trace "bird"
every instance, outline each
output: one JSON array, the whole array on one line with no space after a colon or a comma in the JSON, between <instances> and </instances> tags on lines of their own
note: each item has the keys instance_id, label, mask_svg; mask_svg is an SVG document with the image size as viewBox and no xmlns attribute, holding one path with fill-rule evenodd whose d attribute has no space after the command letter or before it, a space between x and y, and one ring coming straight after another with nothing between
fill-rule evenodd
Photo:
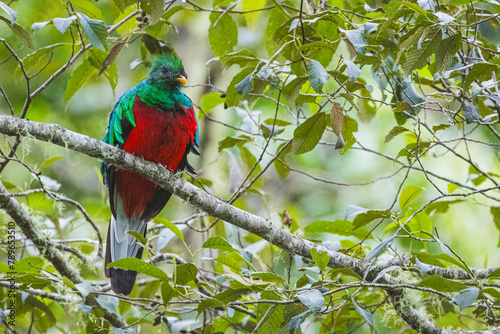
<instances>
[{"instance_id":1,"label":"bird","mask_svg":"<svg viewBox=\"0 0 500 334\"><path fill-rule=\"evenodd\" d=\"M118 100L109 116L109 124L103 140L104 142L147 160L160 164L175 172L186 170L195 174L194 168L186 161L189 152L199 155L199 136L196 116L191 99L180 90L187 82L187 76L180 58L174 53L157 55L152 61L148 77L124 93ZM117 294L129 295L133 289L137 275L136 271L108 267L108 263L124 258L131 257L142 258L143 247L137 244L135 237L127 232L134 231L145 237L147 222L159 214L173 194L143 177L103 162L101 168L103 183L107 186L111 211L111 216L108 229L105 262L105 276L110 279L112 290Z\"/></svg>"}]
</instances>

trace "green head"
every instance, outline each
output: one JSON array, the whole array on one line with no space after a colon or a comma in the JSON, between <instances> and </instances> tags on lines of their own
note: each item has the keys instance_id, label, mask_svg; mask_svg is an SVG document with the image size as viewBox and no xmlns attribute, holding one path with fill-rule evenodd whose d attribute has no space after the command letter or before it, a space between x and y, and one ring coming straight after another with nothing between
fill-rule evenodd
<instances>
[{"instance_id":1,"label":"green head","mask_svg":"<svg viewBox=\"0 0 500 334\"><path fill-rule=\"evenodd\" d=\"M187 76L185 72L180 58L173 54L166 54L157 56L153 59L152 66L148 76L152 83L160 86L163 88L173 89L177 89L186 84L187 82L186 78Z\"/></svg>"}]
</instances>

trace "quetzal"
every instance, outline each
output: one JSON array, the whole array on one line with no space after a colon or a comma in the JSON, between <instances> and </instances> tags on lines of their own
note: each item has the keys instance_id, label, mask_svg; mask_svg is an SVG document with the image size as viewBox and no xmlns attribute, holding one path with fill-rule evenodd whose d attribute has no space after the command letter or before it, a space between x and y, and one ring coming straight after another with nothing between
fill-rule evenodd
<instances>
[{"instance_id":1,"label":"quetzal","mask_svg":"<svg viewBox=\"0 0 500 334\"><path fill-rule=\"evenodd\" d=\"M180 89L186 82L186 75L181 61L175 54L159 55L154 59L147 79L141 82L122 95L110 113L108 129L103 141L145 159L161 164L174 171L186 169L191 172L195 172L186 160L189 152L199 154L195 147L199 147L197 122L192 102ZM172 194L148 180L134 173L103 163L101 169L104 184L108 187L110 206L112 213L108 230L105 263L105 274L110 279L113 292L128 295L132 291L138 272L107 267L109 262L128 257L142 258L143 248L138 245L134 236L126 232L135 231L145 236L147 222L160 213Z\"/></svg>"}]
</instances>

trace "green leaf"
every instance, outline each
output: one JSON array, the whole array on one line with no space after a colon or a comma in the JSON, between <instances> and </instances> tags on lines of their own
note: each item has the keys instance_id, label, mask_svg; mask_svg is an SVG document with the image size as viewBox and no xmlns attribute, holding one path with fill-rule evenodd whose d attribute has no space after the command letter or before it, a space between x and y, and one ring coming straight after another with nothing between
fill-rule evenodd
<instances>
[{"instance_id":1,"label":"green leaf","mask_svg":"<svg viewBox=\"0 0 500 334\"><path fill-rule=\"evenodd\" d=\"M145 47L152 55L161 54L171 54L171 53L175 54L175 51L170 45L163 42L157 39L157 38L145 33L141 33L141 39ZM142 56L145 57L145 54ZM144 52L146 52L145 49Z\"/></svg>"},{"instance_id":2,"label":"green leaf","mask_svg":"<svg viewBox=\"0 0 500 334\"><path fill-rule=\"evenodd\" d=\"M291 170L289 166L285 163L278 159L276 159L273 163L274 166L281 180L284 180L289 174Z\"/></svg>"},{"instance_id":3,"label":"green leaf","mask_svg":"<svg viewBox=\"0 0 500 334\"><path fill-rule=\"evenodd\" d=\"M301 89L303 85L308 79L308 77L300 76L294 79L286 85L284 86L282 90L282 94L287 100L291 102L295 101L300 92Z\"/></svg>"},{"instance_id":4,"label":"green leaf","mask_svg":"<svg viewBox=\"0 0 500 334\"><path fill-rule=\"evenodd\" d=\"M251 274L252 278L260 279L261 280L266 282L277 283L282 284L286 282L283 278L280 277L273 273L267 272L256 272L258 273L253 273Z\"/></svg>"},{"instance_id":5,"label":"green leaf","mask_svg":"<svg viewBox=\"0 0 500 334\"><path fill-rule=\"evenodd\" d=\"M455 20L455 17L452 16L445 13L441 11L439 11L432 14L439 20L439 25L444 26L448 25L450 23ZM452 14L451 12L450 14Z\"/></svg>"},{"instance_id":6,"label":"green leaf","mask_svg":"<svg viewBox=\"0 0 500 334\"><path fill-rule=\"evenodd\" d=\"M277 30L282 24L286 22L288 17L283 10L281 6L273 8L270 12L265 33L266 49L269 56L273 55L279 49L279 45L275 42L274 37ZM277 4L279 2L274 2Z\"/></svg>"},{"instance_id":7,"label":"green leaf","mask_svg":"<svg viewBox=\"0 0 500 334\"><path fill-rule=\"evenodd\" d=\"M75 70L68 81L67 86L65 92L65 100L69 101L76 93L93 75L97 73L97 69L90 63L89 59L85 59Z\"/></svg>"},{"instance_id":8,"label":"green leaf","mask_svg":"<svg viewBox=\"0 0 500 334\"><path fill-rule=\"evenodd\" d=\"M225 306L225 304L221 301L217 299L208 297L210 298L206 298L200 303L199 303L197 308L198 314L202 313L206 310L209 309L222 308L222 310Z\"/></svg>"},{"instance_id":9,"label":"green leaf","mask_svg":"<svg viewBox=\"0 0 500 334\"><path fill-rule=\"evenodd\" d=\"M266 3L266 0L243 0L242 3L242 9L245 11L249 11L256 10L260 9L264 7ZM254 30L258 22L259 17L261 13L261 11L255 11L253 12L244 14L245 19L250 30Z\"/></svg>"},{"instance_id":10,"label":"green leaf","mask_svg":"<svg viewBox=\"0 0 500 334\"><path fill-rule=\"evenodd\" d=\"M301 302L304 305L311 311L316 315L319 311L320 312L324 305L325 301L325 299L323 295L320 291L316 289L313 289L297 295L297 297Z\"/></svg>"},{"instance_id":11,"label":"green leaf","mask_svg":"<svg viewBox=\"0 0 500 334\"><path fill-rule=\"evenodd\" d=\"M320 41L310 43L301 45L298 49L301 51L304 51L312 49L328 49L332 51L336 51L336 49L330 44L326 42Z\"/></svg>"},{"instance_id":12,"label":"green leaf","mask_svg":"<svg viewBox=\"0 0 500 334\"><path fill-rule=\"evenodd\" d=\"M412 185L409 185L403 189L399 198L399 204L401 209L405 207L412 202L423 192L424 188L417 187Z\"/></svg>"},{"instance_id":13,"label":"green leaf","mask_svg":"<svg viewBox=\"0 0 500 334\"><path fill-rule=\"evenodd\" d=\"M345 143L344 147L340 148L338 152L342 155L346 153L352 145L356 142L356 137L355 139L354 133L358 131L358 124L356 120L347 115L344 115L343 122L343 128L341 133Z\"/></svg>"},{"instance_id":14,"label":"green leaf","mask_svg":"<svg viewBox=\"0 0 500 334\"><path fill-rule=\"evenodd\" d=\"M34 30L38 30L44 27L53 21L45 21L43 22L37 22L32 24L31 29Z\"/></svg>"},{"instance_id":15,"label":"green leaf","mask_svg":"<svg viewBox=\"0 0 500 334\"><path fill-rule=\"evenodd\" d=\"M125 258L114 261L108 264L108 268L117 268L127 270L132 270L167 282L169 281L168 275L160 269L148 263L143 261L136 258L128 257L130 258Z\"/></svg>"},{"instance_id":16,"label":"green leaf","mask_svg":"<svg viewBox=\"0 0 500 334\"><path fill-rule=\"evenodd\" d=\"M469 166L468 175L467 181L471 181L476 187L480 185L487 180L486 176L481 173L475 168L471 165Z\"/></svg>"},{"instance_id":17,"label":"green leaf","mask_svg":"<svg viewBox=\"0 0 500 334\"><path fill-rule=\"evenodd\" d=\"M416 266L419 270L421 276L424 276L428 271L432 269L429 265L426 264L421 262L418 258L418 257L415 256L415 264Z\"/></svg>"},{"instance_id":18,"label":"green leaf","mask_svg":"<svg viewBox=\"0 0 500 334\"><path fill-rule=\"evenodd\" d=\"M372 222L373 220L377 219L386 218L390 218L391 214L389 209L385 209L387 210L369 210L365 212L358 214L353 220L353 229L357 229Z\"/></svg>"},{"instance_id":19,"label":"green leaf","mask_svg":"<svg viewBox=\"0 0 500 334\"><path fill-rule=\"evenodd\" d=\"M309 94L305 94L299 93L295 101L295 105L297 106L301 105L305 103L312 103L316 102L316 98L318 97Z\"/></svg>"},{"instance_id":20,"label":"green leaf","mask_svg":"<svg viewBox=\"0 0 500 334\"><path fill-rule=\"evenodd\" d=\"M213 298L217 299L226 304L233 302L237 300L242 296L247 294L252 290L250 289L244 288L240 288L238 289L228 289L213 296Z\"/></svg>"},{"instance_id":21,"label":"green leaf","mask_svg":"<svg viewBox=\"0 0 500 334\"><path fill-rule=\"evenodd\" d=\"M453 258L453 254L449 248L449 247L444 244L439 238L435 237L434 237L436 241L437 242L444 253L452 258Z\"/></svg>"},{"instance_id":22,"label":"green leaf","mask_svg":"<svg viewBox=\"0 0 500 334\"><path fill-rule=\"evenodd\" d=\"M147 244L147 240L143 235L136 231L128 231L127 233L131 235L143 245L145 246Z\"/></svg>"},{"instance_id":23,"label":"green leaf","mask_svg":"<svg viewBox=\"0 0 500 334\"><path fill-rule=\"evenodd\" d=\"M88 281L84 281L84 282L77 284L75 284L76 289L78 290L83 298L86 298L89 294L92 287L91 283Z\"/></svg>"},{"instance_id":24,"label":"green leaf","mask_svg":"<svg viewBox=\"0 0 500 334\"><path fill-rule=\"evenodd\" d=\"M397 113L398 112L411 111L411 106L408 102L404 101L398 101L396 102L396 106L393 110L393 112Z\"/></svg>"},{"instance_id":25,"label":"green leaf","mask_svg":"<svg viewBox=\"0 0 500 334\"><path fill-rule=\"evenodd\" d=\"M304 228L304 233L328 233L335 234L341 236L353 236L359 239L365 238L368 234L368 230L363 227L357 229L353 229L351 221L345 220L337 220L333 221L316 221L311 223Z\"/></svg>"},{"instance_id":26,"label":"green leaf","mask_svg":"<svg viewBox=\"0 0 500 334\"><path fill-rule=\"evenodd\" d=\"M41 270L44 266L44 261L42 258L34 256L27 256L29 257L22 258L15 262L13 272L15 272L18 274L25 274L29 273L34 274L39 274Z\"/></svg>"},{"instance_id":27,"label":"green leaf","mask_svg":"<svg viewBox=\"0 0 500 334\"><path fill-rule=\"evenodd\" d=\"M500 299L500 292L497 290L493 288L486 288L482 291L486 294L488 294L493 297L497 299Z\"/></svg>"},{"instance_id":28,"label":"green leaf","mask_svg":"<svg viewBox=\"0 0 500 334\"><path fill-rule=\"evenodd\" d=\"M18 14L17 12L13 10L2 1L0 1L0 8L6 12L9 16L11 23L13 26L17 18Z\"/></svg>"},{"instance_id":29,"label":"green leaf","mask_svg":"<svg viewBox=\"0 0 500 334\"><path fill-rule=\"evenodd\" d=\"M221 264L225 265L235 273L240 274L242 270L242 265L246 262L245 260L239 253L235 252L230 252L232 253L225 253L221 255L220 255L214 260Z\"/></svg>"},{"instance_id":30,"label":"green leaf","mask_svg":"<svg viewBox=\"0 0 500 334\"><path fill-rule=\"evenodd\" d=\"M177 265L175 273L175 283L179 285L184 285L193 280L196 278L198 271L197 267L194 264L190 263L185 263L187 264Z\"/></svg>"},{"instance_id":31,"label":"green leaf","mask_svg":"<svg viewBox=\"0 0 500 334\"><path fill-rule=\"evenodd\" d=\"M219 57L219 61L223 66L227 68L233 65L238 65L243 68L248 65L256 66L259 60L249 49L243 49L238 51L222 55Z\"/></svg>"},{"instance_id":32,"label":"green leaf","mask_svg":"<svg viewBox=\"0 0 500 334\"><path fill-rule=\"evenodd\" d=\"M478 123L481 119L479 112L479 110L473 103L467 102L466 102L463 109L463 114L464 118L467 123L467 124L474 123Z\"/></svg>"},{"instance_id":33,"label":"green leaf","mask_svg":"<svg viewBox=\"0 0 500 334\"><path fill-rule=\"evenodd\" d=\"M380 271L372 282L373 283L375 283L382 277L387 273L394 270L402 268L400 267L402 266L394 265L396 266L391 266Z\"/></svg>"},{"instance_id":34,"label":"green leaf","mask_svg":"<svg viewBox=\"0 0 500 334\"><path fill-rule=\"evenodd\" d=\"M348 205L348 206L346 209L345 216L345 220L349 219L358 215L359 214L369 211L370 209L365 208L355 205Z\"/></svg>"},{"instance_id":35,"label":"green leaf","mask_svg":"<svg viewBox=\"0 0 500 334\"><path fill-rule=\"evenodd\" d=\"M498 72L499 68L497 64L489 62L491 63L478 63L473 65L469 70L469 72L464 80L463 87L464 85L464 89L468 89L468 88L474 80L479 80L477 81L481 83L489 80L492 78L493 72Z\"/></svg>"},{"instance_id":36,"label":"green leaf","mask_svg":"<svg viewBox=\"0 0 500 334\"><path fill-rule=\"evenodd\" d=\"M317 93L321 93L324 85L328 80L329 78L329 74L321 64L321 63L315 60L311 60L310 63L308 75L309 75L309 80L311 84L311 86Z\"/></svg>"},{"instance_id":37,"label":"green leaf","mask_svg":"<svg viewBox=\"0 0 500 334\"><path fill-rule=\"evenodd\" d=\"M493 220L496 227L500 232L500 207L491 207L490 210L491 215L493 216Z\"/></svg>"},{"instance_id":38,"label":"green leaf","mask_svg":"<svg viewBox=\"0 0 500 334\"><path fill-rule=\"evenodd\" d=\"M400 157L407 157L407 158L409 162L413 159L416 154L421 155L430 147L431 143L432 142L419 142L417 146L417 143L411 143L407 145L404 149L400 150L396 158L397 159Z\"/></svg>"},{"instance_id":39,"label":"green leaf","mask_svg":"<svg viewBox=\"0 0 500 334\"><path fill-rule=\"evenodd\" d=\"M20 189L17 186L7 181L1 181L1 182L6 189L10 191L13 189Z\"/></svg>"},{"instance_id":40,"label":"green leaf","mask_svg":"<svg viewBox=\"0 0 500 334\"><path fill-rule=\"evenodd\" d=\"M243 80L249 75L254 72L254 68L250 67L246 67L242 71L235 75L228 86L226 90L226 104L228 107L235 106L239 104L242 98L242 95L238 94L237 89L234 87Z\"/></svg>"},{"instance_id":41,"label":"green leaf","mask_svg":"<svg viewBox=\"0 0 500 334\"><path fill-rule=\"evenodd\" d=\"M323 251L318 252L315 248L312 248L310 252L313 260L316 263L320 270L324 270L327 266L329 262L330 258L327 252Z\"/></svg>"},{"instance_id":42,"label":"green leaf","mask_svg":"<svg viewBox=\"0 0 500 334\"><path fill-rule=\"evenodd\" d=\"M52 307L50 308L43 302L35 297L26 293L24 297L22 297L23 304L28 307L33 308L33 311L37 310L43 312L43 316L38 312L40 318L36 322L45 322L46 326L54 326L56 323L56 319L52 311ZM9 317L9 320L5 319L4 321L11 321Z\"/></svg>"},{"instance_id":43,"label":"green leaf","mask_svg":"<svg viewBox=\"0 0 500 334\"><path fill-rule=\"evenodd\" d=\"M153 221L157 223L161 223L162 224L167 228L173 232L177 237L183 241L184 241L184 237L183 234L177 226L170 221L166 219L160 218L155 218Z\"/></svg>"},{"instance_id":44,"label":"green leaf","mask_svg":"<svg viewBox=\"0 0 500 334\"><path fill-rule=\"evenodd\" d=\"M89 18L88 16L82 13L77 13L79 20L86 37L91 44L96 47L104 51L107 44L106 40L108 35L107 26L102 21Z\"/></svg>"},{"instance_id":45,"label":"green leaf","mask_svg":"<svg viewBox=\"0 0 500 334\"><path fill-rule=\"evenodd\" d=\"M347 74L349 81L354 82L360 76L361 72L361 70L352 62L342 57L343 62L346 64Z\"/></svg>"},{"instance_id":46,"label":"green leaf","mask_svg":"<svg viewBox=\"0 0 500 334\"><path fill-rule=\"evenodd\" d=\"M393 138L400 134L406 132L407 132L411 131L406 128L401 126L396 126L392 128L386 136L384 142L386 143L390 142Z\"/></svg>"},{"instance_id":47,"label":"green leaf","mask_svg":"<svg viewBox=\"0 0 500 334\"><path fill-rule=\"evenodd\" d=\"M311 311L306 311L304 312L291 318L289 324L289 330L291 333L298 329L302 323L303 323L310 312Z\"/></svg>"},{"instance_id":48,"label":"green leaf","mask_svg":"<svg viewBox=\"0 0 500 334\"><path fill-rule=\"evenodd\" d=\"M410 30L408 33L401 37L399 49L396 60L396 63L400 64L400 61L401 57L406 50L410 47L414 45L422 36L423 31L428 27L426 26L419 25Z\"/></svg>"},{"instance_id":49,"label":"green leaf","mask_svg":"<svg viewBox=\"0 0 500 334\"><path fill-rule=\"evenodd\" d=\"M254 178L262 169L260 163L257 159L255 155L245 146L240 146L240 156L243 163L244 169L244 174L248 175L251 172L249 179ZM262 183L263 181L261 177L253 185L254 189L262 187Z\"/></svg>"},{"instance_id":50,"label":"green leaf","mask_svg":"<svg viewBox=\"0 0 500 334\"><path fill-rule=\"evenodd\" d=\"M212 92L214 93L209 93L202 96L201 103L201 108L204 113L208 113L212 112L212 109L219 105L224 103L224 98L222 98L220 93L218 93Z\"/></svg>"},{"instance_id":51,"label":"green leaf","mask_svg":"<svg viewBox=\"0 0 500 334\"><path fill-rule=\"evenodd\" d=\"M103 70L103 66L105 62L108 55L103 51L95 48L89 49L89 55L88 59L91 63L93 67L99 71L98 76ZM107 79L113 91L113 95L118 82L118 75L117 68L115 63L111 63L107 69L103 72Z\"/></svg>"},{"instance_id":52,"label":"green leaf","mask_svg":"<svg viewBox=\"0 0 500 334\"><path fill-rule=\"evenodd\" d=\"M476 287L472 287L460 291L460 292L455 298L456 303L459 307L461 312L462 311L466 308L472 305L473 302L478 298L479 294L479 289Z\"/></svg>"},{"instance_id":53,"label":"green leaf","mask_svg":"<svg viewBox=\"0 0 500 334\"><path fill-rule=\"evenodd\" d=\"M436 213L442 214L447 212L449 208L450 205L460 203L464 201L462 200L451 200L449 201L440 201L434 202L430 204L426 207L425 212L430 216ZM500 224L499 226L499 231L500 229Z\"/></svg>"},{"instance_id":54,"label":"green leaf","mask_svg":"<svg viewBox=\"0 0 500 334\"><path fill-rule=\"evenodd\" d=\"M74 10L77 12L82 12L87 15L92 19L94 19L103 21L105 19L104 18L100 9L93 3L95 1L83 0L72 0L71 2Z\"/></svg>"},{"instance_id":55,"label":"green leaf","mask_svg":"<svg viewBox=\"0 0 500 334\"><path fill-rule=\"evenodd\" d=\"M203 243L203 248L218 249L231 252L236 251L230 243L226 241L223 237L219 236L214 236L216 237L212 237L205 241L204 245Z\"/></svg>"},{"instance_id":56,"label":"green leaf","mask_svg":"<svg viewBox=\"0 0 500 334\"><path fill-rule=\"evenodd\" d=\"M41 167L44 168L46 168L53 164L55 162L63 158L63 156L55 156L51 158L44 161L43 162Z\"/></svg>"},{"instance_id":57,"label":"green leaf","mask_svg":"<svg viewBox=\"0 0 500 334\"><path fill-rule=\"evenodd\" d=\"M459 291L463 290L467 288L463 283L453 281L442 277L437 275L432 275L423 279L418 285L418 286L431 288L443 292L452 292Z\"/></svg>"},{"instance_id":58,"label":"green leaf","mask_svg":"<svg viewBox=\"0 0 500 334\"><path fill-rule=\"evenodd\" d=\"M32 40L28 32L27 32L25 28L15 22L13 23L8 19L0 15L0 19L9 25L9 27L18 38L26 45L30 48L32 49L34 48Z\"/></svg>"},{"instance_id":59,"label":"green leaf","mask_svg":"<svg viewBox=\"0 0 500 334\"><path fill-rule=\"evenodd\" d=\"M281 119L279 119L269 118L264 121L264 124L271 125L272 127L273 123L275 126L281 127L285 127L293 124L289 122Z\"/></svg>"},{"instance_id":60,"label":"green leaf","mask_svg":"<svg viewBox=\"0 0 500 334\"><path fill-rule=\"evenodd\" d=\"M351 56L352 57L353 57L357 54L365 54L366 50L365 46L367 46L367 43L365 39L361 30L361 27L360 29L352 30L344 30L340 27L339 29L346 37L350 45L350 47L354 49L355 53L354 55L350 50Z\"/></svg>"},{"instance_id":61,"label":"green leaf","mask_svg":"<svg viewBox=\"0 0 500 334\"><path fill-rule=\"evenodd\" d=\"M258 329L258 334L274 334L279 333L280 326L283 322L284 318L284 311L285 305L281 305L273 304L268 310L255 329L256 330Z\"/></svg>"},{"instance_id":62,"label":"green leaf","mask_svg":"<svg viewBox=\"0 0 500 334\"><path fill-rule=\"evenodd\" d=\"M493 221L497 229L500 231L500 207L491 207L490 210L490 212L493 217ZM500 247L500 237L498 242L497 247Z\"/></svg>"},{"instance_id":63,"label":"green leaf","mask_svg":"<svg viewBox=\"0 0 500 334\"><path fill-rule=\"evenodd\" d=\"M422 238L428 238L429 234L423 233L426 232L431 233L432 231L433 224L431 218L425 212L421 212L412 218L412 219L408 224L408 226L412 232L415 232L422 231L422 233L412 233L414 236Z\"/></svg>"},{"instance_id":64,"label":"green leaf","mask_svg":"<svg viewBox=\"0 0 500 334\"><path fill-rule=\"evenodd\" d=\"M356 303L352 297L351 296L351 300L353 304L353 305L358 313L364 318L366 322L373 326L373 315L369 312L363 309Z\"/></svg>"},{"instance_id":65,"label":"green leaf","mask_svg":"<svg viewBox=\"0 0 500 334\"><path fill-rule=\"evenodd\" d=\"M401 3L403 4L402 5L408 8L409 8L415 12L427 18L427 12L418 5L418 4L406 1L405 1Z\"/></svg>"},{"instance_id":66,"label":"green leaf","mask_svg":"<svg viewBox=\"0 0 500 334\"><path fill-rule=\"evenodd\" d=\"M64 34L67 29L72 22L77 19L77 17L73 15L73 16L66 18L54 18L52 21L52 22L57 30L62 34Z\"/></svg>"},{"instance_id":67,"label":"green leaf","mask_svg":"<svg viewBox=\"0 0 500 334\"><path fill-rule=\"evenodd\" d=\"M392 242L394 238L395 237L392 237L383 241L374 248L365 256L364 260L365 262L370 260L376 258L383 253Z\"/></svg>"},{"instance_id":68,"label":"green leaf","mask_svg":"<svg viewBox=\"0 0 500 334\"><path fill-rule=\"evenodd\" d=\"M429 38L422 42L421 46L415 44L408 52L406 61L403 65L403 69L406 74L411 74L413 70L423 68L426 64L427 59L437 50L440 44L442 37L441 27L435 26L428 29L427 36Z\"/></svg>"},{"instance_id":69,"label":"green leaf","mask_svg":"<svg viewBox=\"0 0 500 334\"><path fill-rule=\"evenodd\" d=\"M133 4L135 4L138 2L135 0L113 0L114 3L118 9L122 12L129 6Z\"/></svg>"},{"instance_id":70,"label":"green leaf","mask_svg":"<svg viewBox=\"0 0 500 334\"><path fill-rule=\"evenodd\" d=\"M233 137L229 136L224 139L218 143L218 151L220 152L225 149L228 148L233 147L236 145L240 146L240 147L244 144L250 142L254 141L253 140L252 138L245 135L241 135L238 137Z\"/></svg>"},{"instance_id":71,"label":"green leaf","mask_svg":"<svg viewBox=\"0 0 500 334\"><path fill-rule=\"evenodd\" d=\"M433 132L438 132L436 131L444 130L450 127L452 125L448 124L442 124L438 125L432 127Z\"/></svg>"},{"instance_id":72,"label":"green leaf","mask_svg":"<svg viewBox=\"0 0 500 334\"><path fill-rule=\"evenodd\" d=\"M416 106L416 105L425 101L425 98L418 92L416 90L411 76L406 76L402 82L403 90L401 94L402 101L406 101L409 105L414 107L410 107L411 109L410 113L415 114L419 112L421 108Z\"/></svg>"},{"instance_id":73,"label":"green leaf","mask_svg":"<svg viewBox=\"0 0 500 334\"><path fill-rule=\"evenodd\" d=\"M500 269L497 269L495 270L488 275L488 277L500 277Z\"/></svg>"},{"instance_id":74,"label":"green leaf","mask_svg":"<svg viewBox=\"0 0 500 334\"><path fill-rule=\"evenodd\" d=\"M292 149L293 153L297 155L305 153L310 151L314 149L319 142L326 128L327 121L323 112L320 112L309 118L295 129L293 139L292 145Z\"/></svg>"},{"instance_id":75,"label":"green leaf","mask_svg":"<svg viewBox=\"0 0 500 334\"><path fill-rule=\"evenodd\" d=\"M442 73L446 70L454 55L460 50L462 43L462 36L460 32L459 32L445 39L440 43L439 47L436 52L435 63L436 71Z\"/></svg>"},{"instance_id":76,"label":"green leaf","mask_svg":"<svg viewBox=\"0 0 500 334\"><path fill-rule=\"evenodd\" d=\"M210 17L210 25L208 33L209 35L209 42L211 47L213 51L216 56L220 56L226 53L233 51L233 47L237 45L238 41L238 32L236 24L228 13L211 12Z\"/></svg>"},{"instance_id":77,"label":"green leaf","mask_svg":"<svg viewBox=\"0 0 500 334\"><path fill-rule=\"evenodd\" d=\"M172 299L178 296L179 296L179 292L173 288L172 287L167 281L165 281L161 283L161 292L163 303L167 306Z\"/></svg>"},{"instance_id":78,"label":"green leaf","mask_svg":"<svg viewBox=\"0 0 500 334\"><path fill-rule=\"evenodd\" d=\"M152 25L156 24L160 19L163 14L163 0L147 0L147 3L145 0L141 0L141 8L147 7L147 12L150 16L150 20L149 24ZM143 7L143 4L147 4L146 3L148 4Z\"/></svg>"},{"instance_id":79,"label":"green leaf","mask_svg":"<svg viewBox=\"0 0 500 334\"><path fill-rule=\"evenodd\" d=\"M47 60L44 56L51 52L55 49L61 46L65 45L69 45L71 44L59 43L51 45L40 48L24 57L22 61L24 68L28 73L38 71L39 69L38 67L42 60Z\"/></svg>"},{"instance_id":80,"label":"green leaf","mask_svg":"<svg viewBox=\"0 0 500 334\"><path fill-rule=\"evenodd\" d=\"M238 83L234 86L238 94L243 95L244 95L250 92L252 89L253 78L254 72L252 72L240 82Z\"/></svg>"}]
</instances>

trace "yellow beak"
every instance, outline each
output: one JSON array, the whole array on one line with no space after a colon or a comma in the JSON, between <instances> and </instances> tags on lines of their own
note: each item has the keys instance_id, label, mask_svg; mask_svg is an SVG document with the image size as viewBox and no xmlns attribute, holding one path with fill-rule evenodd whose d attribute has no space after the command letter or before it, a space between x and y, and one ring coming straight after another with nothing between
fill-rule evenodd
<instances>
[{"instance_id":1,"label":"yellow beak","mask_svg":"<svg viewBox=\"0 0 500 334\"><path fill-rule=\"evenodd\" d=\"M185 77L181 75L180 77L176 78L178 81L185 85L187 84L187 81Z\"/></svg>"}]
</instances>

